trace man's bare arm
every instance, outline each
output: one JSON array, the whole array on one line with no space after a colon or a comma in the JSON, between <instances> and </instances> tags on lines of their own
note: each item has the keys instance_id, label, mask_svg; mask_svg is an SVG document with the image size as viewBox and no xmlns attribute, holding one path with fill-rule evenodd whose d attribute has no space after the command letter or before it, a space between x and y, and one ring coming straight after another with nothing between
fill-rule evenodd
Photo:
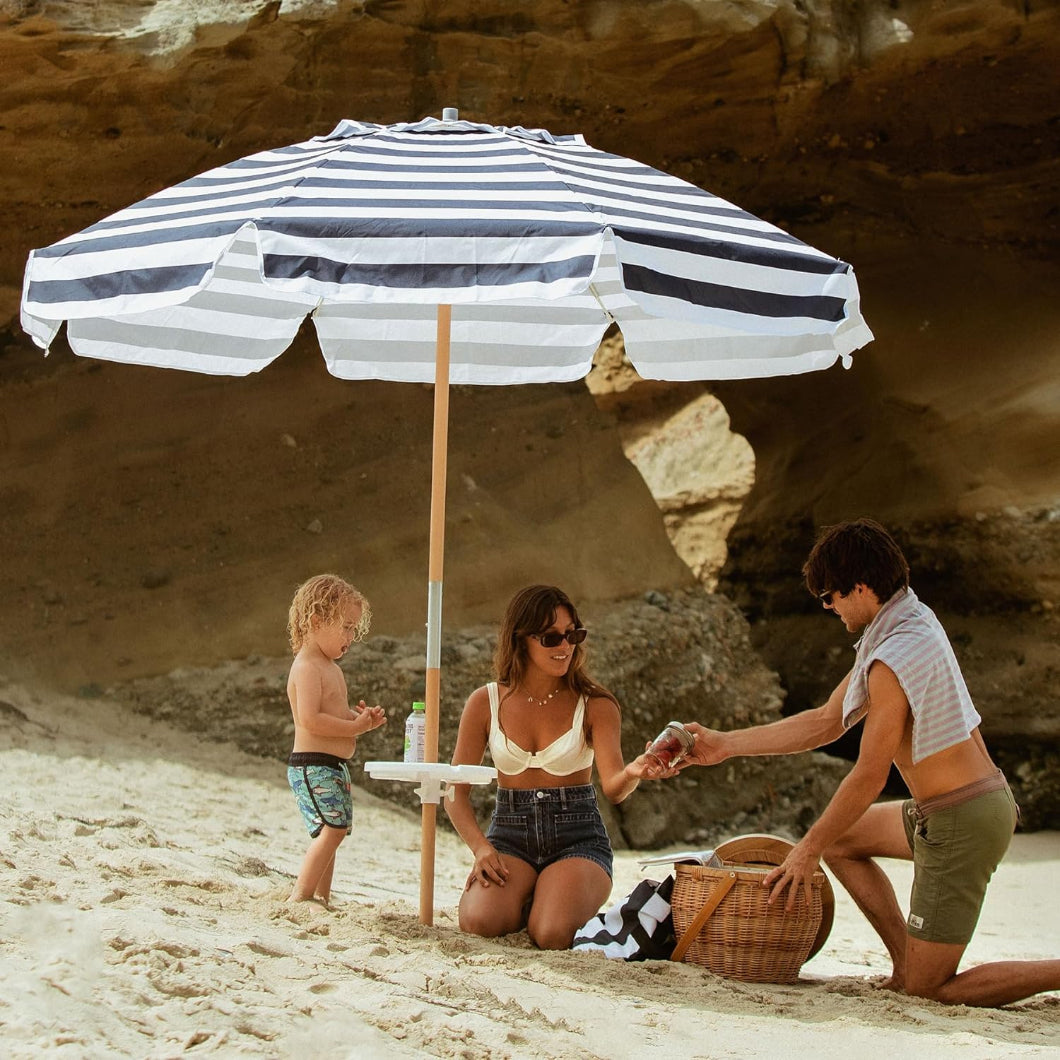
<instances>
[{"instance_id":1,"label":"man's bare arm","mask_svg":"<svg viewBox=\"0 0 1060 1060\"><path fill-rule=\"evenodd\" d=\"M773 723L725 732L708 729L694 722L686 723L686 727L696 736L695 747L682 765L715 765L731 757L787 754L810 750L832 742L842 734L842 703L850 678L849 672L822 707L796 714Z\"/></svg>"},{"instance_id":2,"label":"man's bare arm","mask_svg":"<svg viewBox=\"0 0 1060 1060\"><path fill-rule=\"evenodd\" d=\"M858 758L852 770L840 784L822 815L790 853L785 862L767 875L765 883L773 886L772 901L790 884L787 906L792 908L798 888L802 886L808 899L813 875L825 850L857 822L882 791L905 730L909 716L908 702L893 671L878 660L871 668L868 677L869 707L865 720Z\"/></svg>"}]
</instances>

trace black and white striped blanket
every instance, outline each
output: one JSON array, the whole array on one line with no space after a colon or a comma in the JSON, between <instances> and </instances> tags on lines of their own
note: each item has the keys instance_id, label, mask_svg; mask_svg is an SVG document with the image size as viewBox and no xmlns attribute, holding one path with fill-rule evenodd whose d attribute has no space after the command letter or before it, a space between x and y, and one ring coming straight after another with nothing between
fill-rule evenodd
<instances>
[{"instance_id":1,"label":"black and white striped blanket","mask_svg":"<svg viewBox=\"0 0 1060 1060\"><path fill-rule=\"evenodd\" d=\"M595 915L575 933L572 949L600 952L610 958L631 961L653 959L665 960L670 957L676 942L671 911L670 901L675 878L671 874L662 881L642 880L630 894L606 910Z\"/></svg>"}]
</instances>

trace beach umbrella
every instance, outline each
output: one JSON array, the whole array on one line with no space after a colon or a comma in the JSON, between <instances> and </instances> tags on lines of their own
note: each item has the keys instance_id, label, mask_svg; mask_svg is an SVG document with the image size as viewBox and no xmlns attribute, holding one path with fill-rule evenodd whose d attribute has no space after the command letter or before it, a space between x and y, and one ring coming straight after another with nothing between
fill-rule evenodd
<instances>
[{"instance_id":1,"label":"beach umbrella","mask_svg":"<svg viewBox=\"0 0 1060 1060\"><path fill-rule=\"evenodd\" d=\"M240 377L262 369L288 348L306 315L311 315L329 372L342 379L382 379L435 384L426 661L427 760L437 761L448 385L571 381L586 375L605 329L617 323L630 361L645 379L714 380L785 375L827 368L871 340L852 268L715 195L634 160L592 148L581 136L466 121L447 108L442 118L388 125L343 120L330 133L290 146L252 154L165 189L29 256L21 307L22 327L46 350L65 321L69 345L79 356ZM424 802L420 919L432 921L435 806Z\"/></svg>"}]
</instances>

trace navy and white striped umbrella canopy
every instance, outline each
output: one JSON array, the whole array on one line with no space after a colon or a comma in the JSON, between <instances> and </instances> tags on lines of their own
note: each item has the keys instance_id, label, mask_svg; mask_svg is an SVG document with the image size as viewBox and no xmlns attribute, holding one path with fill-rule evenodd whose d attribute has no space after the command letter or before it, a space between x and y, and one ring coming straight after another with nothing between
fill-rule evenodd
<instances>
[{"instance_id":1,"label":"navy and white striped umbrella canopy","mask_svg":"<svg viewBox=\"0 0 1060 1060\"><path fill-rule=\"evenodd\" d=\"M389 126L343 120L328 136L249 156L157 193L29 257L22 306L22 326L47 350L64 323L74 352L99 359L238 376L263 369L290 345L307 314L312 316L329 371L340 378L436 382L429 565L426 682L428 762L437 761L448 392L450 383L507 384L574 380L587 374L605 329L618 323L628 356L642 377L677 380L763 377L825 369L873 339L860 313L858 288L852 268L712 194L640 163L591 148L581 136L473 123L445 117ZM423 789L420 918L432 923L434 810Z\"/></svg>"},{"instance_id":2,"label":"navy and white striped umbrella canopy","mask_svg":"<svg viewBox=\"0 0 1060 1060\"><path fill-rule=\"evenodd\" d=\"M305 316L311 313L329 371L340 378L435 381L436 305L452 305L451 383L519 383L572 380L585 375L607 326L617 321L630 359L642 377L676 380L750 378L823 370L870 341L852 268L712 194L641 163L592 148L578 135L431 118L389 126L344 120L328 135L246 157L163 190L28 257L22 306L22 326L46 350L65 321L72 350L92 358L241 376L263 368L288 348Z\"/></svg>"}]
</instances>

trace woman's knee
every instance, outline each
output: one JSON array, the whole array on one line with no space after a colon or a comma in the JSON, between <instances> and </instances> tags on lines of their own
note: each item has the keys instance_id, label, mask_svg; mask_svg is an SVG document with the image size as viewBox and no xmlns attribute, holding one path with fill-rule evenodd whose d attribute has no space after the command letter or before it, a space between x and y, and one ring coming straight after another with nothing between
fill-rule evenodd
<instances>
[{"instance_id":1,"label":"woman's knee","mask_svg":"<svg viewBox=\"0 0 1060 1060\"><path fill-rule=\"evenodd\" d=\"M565 922L545 920L531 921L528 927L528 934L531 940L540 950L561 950L570 949L576 929Z\"/></svg>"},{"instance_id":2,"label":"woman's knee","mask_svg":"<svg viewBox=\"0 0 1060 1060\"><path fill-rule=\"evenodd\" d=\"M460 929L466 933L488 938L492 938L514 933L520 931L525 924L520 911L510 908L506 905L476 901L477 896L468 894L460 904L458 912L458 921Z\"/></svg>"},{"instance_id":3,"label":"woman's knee","mask_svg":"<svg viewBox=\"0 0 1060 1060\"><path fill-rule=\"evenodd\" d=\"M600 902L590 902L592 908L570 903L557 904L554 900L545 901L535 898L534 904L530 911L527 923L527 932L531 940L541 950L562 950L571 948L576 930L599 910Z\"/></svg>"},{"instance_id":4,"label":"woman's knee","mask_svg":"<svg viewBox=\"0 0 1060 1060\"><path fill-rule=\"evenodd\" d=\"M458 919L460 931L482 937L491 938L510 933L495 918L484 914L482 910L475 909L467 910L460 908Z\"/></svg>"}]
</instances>

